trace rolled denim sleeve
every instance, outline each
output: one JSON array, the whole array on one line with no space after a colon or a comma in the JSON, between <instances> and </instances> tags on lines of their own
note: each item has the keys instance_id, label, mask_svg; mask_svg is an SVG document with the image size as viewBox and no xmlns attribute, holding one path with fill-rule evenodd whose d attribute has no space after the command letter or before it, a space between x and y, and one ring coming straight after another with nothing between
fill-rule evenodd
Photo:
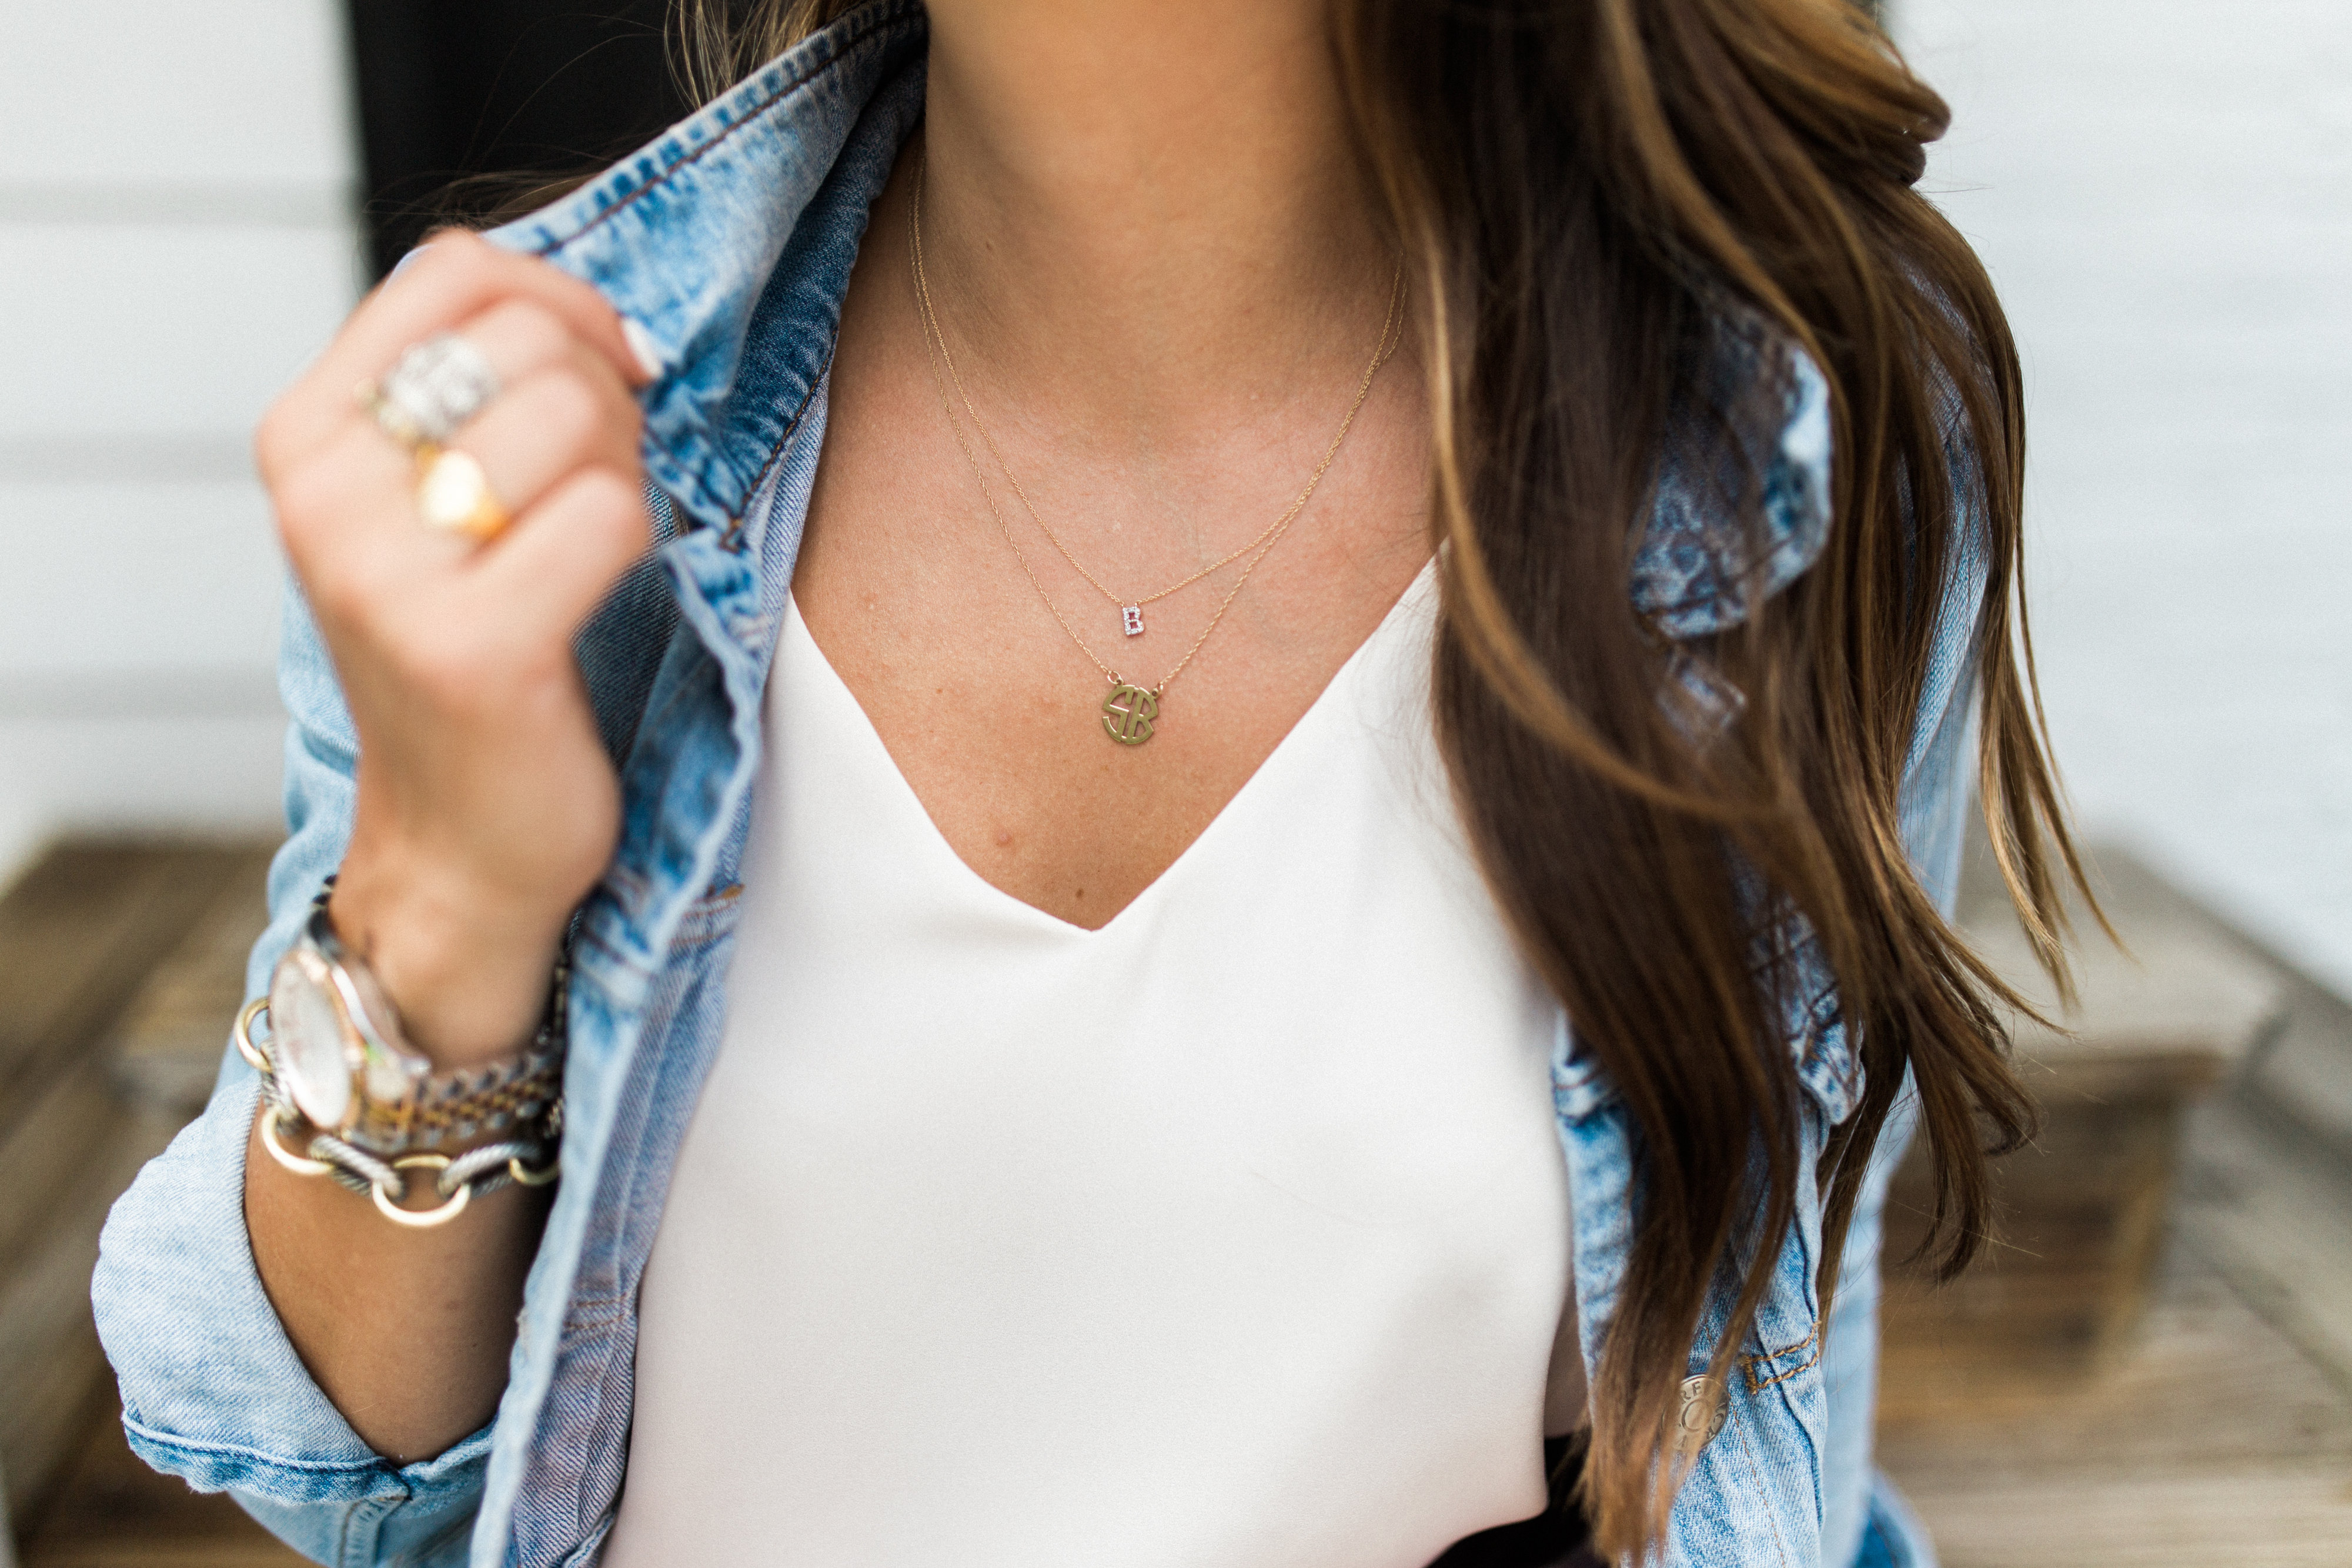
<instances>
[{"instance_id":1,"label":"rolled denim sleeve","mask_svg":"<svg viewBox=\"0 0 2352 1568\"><path fill-rule=\"evenodd\" d=\"M383 1563L461 1563L490 1447L487 1427L432 1460L399 1467L369 1449L316 1385L287 1337L259 1281L247 1230L243 1201L246 1152L258 1092L257 1076L231 1049L206 1110L148 1166L111 1210L91 1292L99 1332L121 1385L126 1433L132 1449L157 1469L184 1478L197 1491L227 1491L272 1532L313 1561L349 1568ZM269 880L270 925L250 956L247 994L258 995L325 877L341 861L351 824L356 740L328 656L306 607L289 587L280 660L280 690L291 717L287 742L287 806L290 836L274 862Z\"/></svg>"}]
</instances>

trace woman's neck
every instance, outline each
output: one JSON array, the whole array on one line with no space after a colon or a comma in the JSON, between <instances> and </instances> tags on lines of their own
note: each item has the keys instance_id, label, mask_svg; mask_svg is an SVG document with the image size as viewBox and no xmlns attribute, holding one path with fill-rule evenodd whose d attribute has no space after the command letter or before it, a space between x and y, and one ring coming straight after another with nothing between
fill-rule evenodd
<instances>
[{"instance_id":1,"label":"woman's neck","mask_svg":"<svg viewBox=\"0 0 2352 1568\"><path fill-rule=\"evenodd\" d=\"M1083 439L1116 447L1190 447L1252 403L1359 374L1384 312L1393 264L1350 141L1320 0L932 0L923 243L943 316L996 387L1027 405L1085 412Z\"/></svg>"}]
</instances>

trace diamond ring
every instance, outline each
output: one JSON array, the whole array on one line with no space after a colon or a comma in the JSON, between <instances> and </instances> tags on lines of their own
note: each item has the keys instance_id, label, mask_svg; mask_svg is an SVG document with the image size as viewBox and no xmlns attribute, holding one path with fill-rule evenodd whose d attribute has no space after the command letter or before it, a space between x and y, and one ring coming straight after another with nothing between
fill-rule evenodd
<instances>
[{"instance_id":1,"label":"diamond ring","mask_svg":"<svg viewBox=\"0 0 2352 1568\"><path fill-rule=\"evenodd\" d=\"M363 383L357 390L357 399L388 437L415 453L428 445L446 445L459 429L498 396L501 389L498 374L479 350L459 334L446 331L425 340L407 350L382 379Z\"/></svg>"}]
</instances>

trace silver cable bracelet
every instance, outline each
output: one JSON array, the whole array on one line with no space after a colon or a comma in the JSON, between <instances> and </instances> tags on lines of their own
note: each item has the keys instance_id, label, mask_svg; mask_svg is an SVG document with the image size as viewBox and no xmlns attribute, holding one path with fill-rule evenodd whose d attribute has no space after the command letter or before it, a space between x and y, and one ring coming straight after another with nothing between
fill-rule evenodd
<instances>
[{"instance_id":1,"label":"silver cable bracelet","mask_svg":"<svg viewBox=\"0 0 2352 1568\"><path fill-rule=\"evenodd\" d=\"M324 1132L314 1132L302 1155L287 1146L284 1138L309 1126L278 1076L269 1052L253 1040L252 1026L269 1006L268 997L257 998L241 1010L232 1034L236 1050L257 1072L268 1106L259 1124L260 1141L272 1158L289 1172L308 1176L327 1176L352 1193L369 1196L384 1218L411 1228L432 1228L456 1219L474 1200L513 1184L533 1188L552 1184L561 1175L560 1156L552 1153L561 1136L562 1105L560 1099L544 1114L544 1139L506 1139L452 1156L437 1153L415 1153L386 1160ZM435 1170L434 1189L442 1201L428 1210L402 1207L412 1171Z\"/></svg>"}]
</instances>

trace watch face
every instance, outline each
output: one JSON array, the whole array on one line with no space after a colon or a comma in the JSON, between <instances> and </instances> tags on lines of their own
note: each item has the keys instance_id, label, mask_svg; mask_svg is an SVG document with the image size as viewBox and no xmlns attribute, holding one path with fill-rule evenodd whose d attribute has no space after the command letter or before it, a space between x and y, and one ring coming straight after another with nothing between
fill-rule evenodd
<instances>
[{"instance_id":1,"label":"watch face","mask_svg":"<svg viewBox=\"0 0 2352 1568\"><path fill-rule=\"evenodd\" d=\"M373 1108L390 1109L401 1107L431 1071L425 1060L392 1048L362 1029L358 1044L367 1099ZM380 1023L396 1016L373 976L362 966L347 965L344 973L362 1017Z\"/></svg>"},{"instance_id":2,"label":"watch face","mask_svg":"<svg viewBox=\"0 0 2352 1568\"><path fill-rule=\"evenodd\" d=\"M352 1104L352 1081L347 1049L348 1028L330 976L313 955L299 952L278 968L271 991L270 1019L279 1073L298 1108L313 1125L325 1131L341 1129Z\"/></svg>"}]
</instances>

